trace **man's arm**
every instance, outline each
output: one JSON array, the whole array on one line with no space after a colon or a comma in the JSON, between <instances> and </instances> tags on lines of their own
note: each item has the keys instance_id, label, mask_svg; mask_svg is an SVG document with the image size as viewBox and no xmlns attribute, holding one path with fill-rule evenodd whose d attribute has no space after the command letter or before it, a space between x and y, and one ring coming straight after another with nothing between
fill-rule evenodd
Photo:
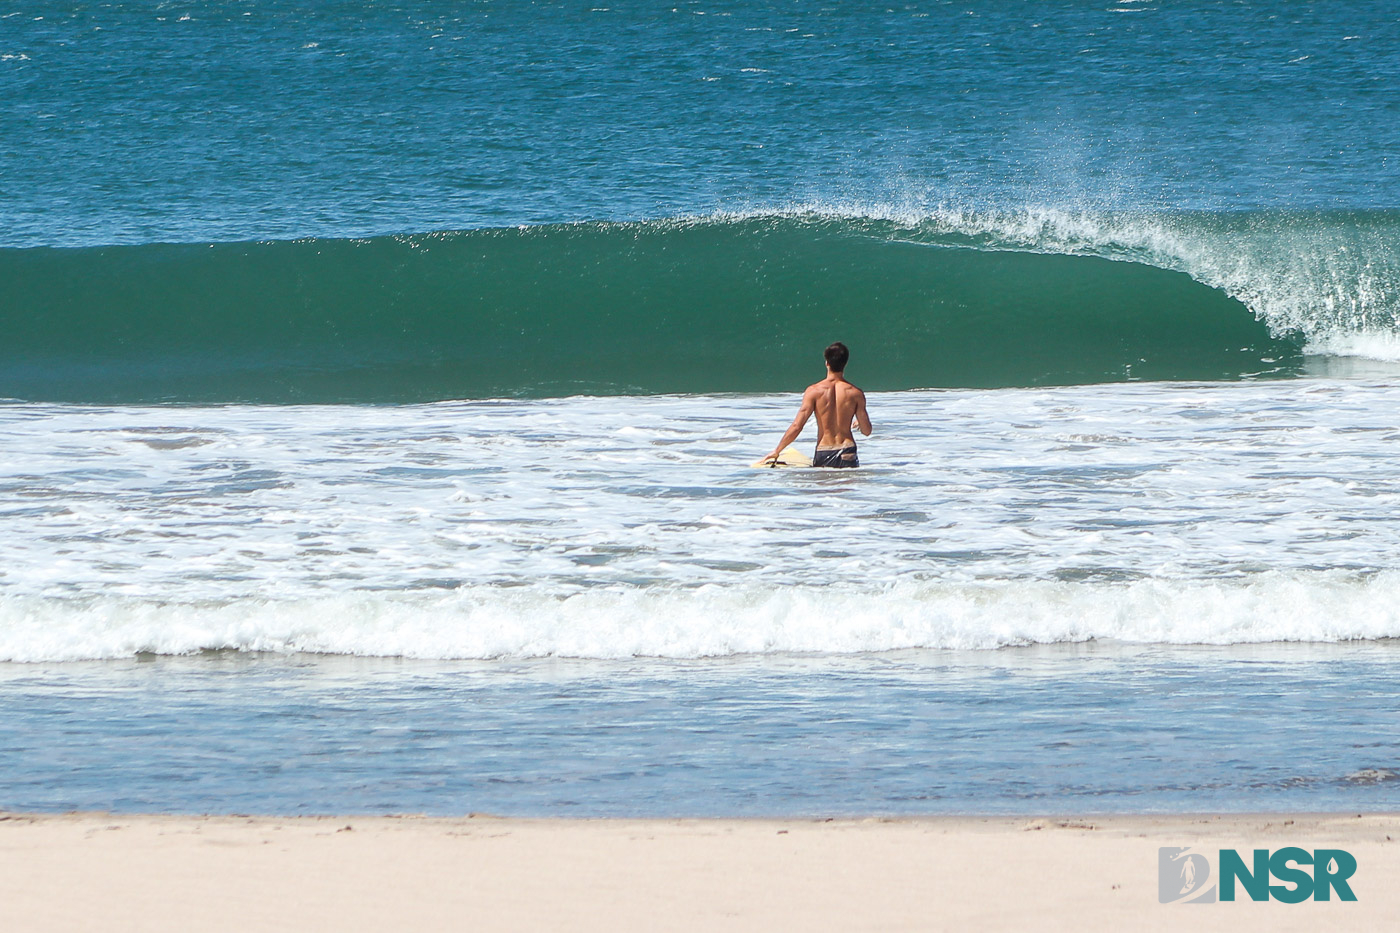
<instances>
[{"instance_id":1,"label":"man's arm","mask_svg":"<svg viewBox=\"0 0 1400 933\"><path fill-rule=\"evenodd\" d=\"M815 396L811 389L804 392L801 406L793 421L767 460L773 460L791 443L800 435L815 408Z\"/></svg>"},{"instance_id":2,"label":"man's arm","mask_svg":"<svg viewBox=\"0 0 1400 933\"><path fill-rule=\"evenodd\" d=\"M862 434L867 437L871 435L873 428L866 407L866 400L863 391L858 391L856 408L854 416L854 422Z\"/></svg>"}]
</instances>

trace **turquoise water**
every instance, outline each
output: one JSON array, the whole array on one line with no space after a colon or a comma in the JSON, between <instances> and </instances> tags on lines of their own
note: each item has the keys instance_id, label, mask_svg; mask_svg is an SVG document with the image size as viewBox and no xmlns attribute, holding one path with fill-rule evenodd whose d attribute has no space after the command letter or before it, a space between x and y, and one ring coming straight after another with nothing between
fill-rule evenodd
<instances>
[{"instance_id":1,"label":"turquoise water","mask_svg":"<svg viewBox=\"0 0 1400 933\"><path fill-rule=\"evenodd\" d=\"M1396 96L1400 27L1384 4L1131 3L911 4L880 11L788 3L694 3L671 7L504 4L170 3L22 4L0 17L2 215L0 396L49 401L425 401L465 397L782 390L795 381L804 327L860 339L869 381L878 389L1245 377L1302 372L1301 355L1395 362L1400 280ZM1112 258L1118 267L1027 254Z\"/></svg>"},{"instance_id":2,"label":"turquoise water","mask_svg":"<svg viewBox=\"0 0 1400 933\"><path fill-rule=\"evenodd\" d=\"M0 358L0 397L87 402L193 401L404 402L491 397L778 391L800 384L812 369L811 329L859 335L868 389L1054 384L1172 378L1191 379L1297 374L1303 367L1303 337L1277 337L1240 302L1179 272L1133 262L948 245L951 234L906 225L803 217L659 224L575 225L352 241L0 250L0 272L17 312Z\"/></svg>"},{"instance_id":3,"label":"turquoise water","mask_svg":"<svg viewBox=\"0 0 1400 933\"><path fill-rule=\"evenodd\" d=\"M1380 3L909 3L887 9L760 1L643 5L279 2L15 3L0 10L0 808L52 809L701 814L1375 808L1400 806L1393 653L1400 634L1395 411L1400 352L1400 19ZM781 432L827 341L845 339L877 426L855 475L749 471Z\"/></svg>"}]
</instances>

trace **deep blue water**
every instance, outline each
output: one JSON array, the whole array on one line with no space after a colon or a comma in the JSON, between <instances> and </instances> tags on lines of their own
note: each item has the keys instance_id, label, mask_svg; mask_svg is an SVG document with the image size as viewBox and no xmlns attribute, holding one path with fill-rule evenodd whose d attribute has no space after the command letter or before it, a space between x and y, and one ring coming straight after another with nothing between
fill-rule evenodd
<instances>
[{"instance_id":1,"label":"deep blue water","mask_svg":"<svg viewBox=\"0 0 1400 933\"><path fill-rule=\"evenodd\" d=\"M1400 169L1400 21L1388 3L1158 2L913 2L888 6L759 0L703 0L675 5L497 2L362 3L355 0L174 0L162 3L13 1L0 18L0 245L84 244L365 235L578 220L645 218L818 203L1186 209L1392 207Z\"/></svg>"}]
</instances>

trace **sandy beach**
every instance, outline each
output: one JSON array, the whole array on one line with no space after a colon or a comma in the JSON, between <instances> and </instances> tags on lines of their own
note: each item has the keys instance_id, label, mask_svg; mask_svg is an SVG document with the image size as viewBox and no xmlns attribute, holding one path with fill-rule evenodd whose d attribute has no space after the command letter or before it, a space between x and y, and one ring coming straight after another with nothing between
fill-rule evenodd
<instances>
[{"instance_id":1,"label":"sandy beach","mask_svg":"<svg viewBox=\"0 0 1400 933\"><path fill-rule=\"evenodd\" d=\"M836 820L556 820L392 817L290 818L7 814L0 818L0 897L8 930L461 930L1082 930L1161 929L1238 930L1390 929L1399 917L1400 815L1119 816L1081 819L951 818ZM1158 903L1157 848L1171 845L1216 848L1341 847L1356 856L1355 902L1285 904L1247 900L1203 905Z\"/></svg>"}]
</instances>

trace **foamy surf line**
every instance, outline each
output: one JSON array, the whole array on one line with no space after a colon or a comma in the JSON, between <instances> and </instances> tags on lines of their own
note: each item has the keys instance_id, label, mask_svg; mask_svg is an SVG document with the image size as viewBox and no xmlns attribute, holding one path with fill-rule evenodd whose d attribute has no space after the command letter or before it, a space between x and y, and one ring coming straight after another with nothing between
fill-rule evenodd
<instances>
[{"instance_id":1,"label":"foamy surf line","mask_svg":"<svg viewBox=\"0 0 1400 933\"><path fill-rule=\"evenodd\" d=\"M0 661L48 662L127 658L143 654L180 655L216 650L442 659L580 658L611 659L638 657L684 659L787 653L855 654L912 649L978 650L1102 639L1134 643L1227 645L1275 642L1332 642L1400 637L1400 572L1360 576L1335 570L1216 580L1108 582L1013 581L963 584L903 583L878 588L826 587L705 586L692 589L612 588L553 595L510 587L478 587L438 595L375 592L293 600L243 599L220 602L173 603L118 596L87 599L12 597L0 601Z\"/></svg>"}]
</instances>

